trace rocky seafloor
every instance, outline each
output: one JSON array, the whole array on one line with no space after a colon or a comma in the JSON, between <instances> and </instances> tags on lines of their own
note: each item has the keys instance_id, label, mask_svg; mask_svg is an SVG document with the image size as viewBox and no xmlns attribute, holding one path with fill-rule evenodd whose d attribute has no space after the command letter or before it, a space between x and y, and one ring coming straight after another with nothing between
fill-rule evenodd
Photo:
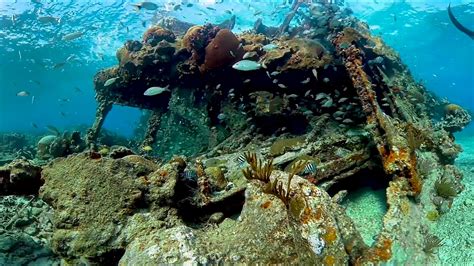
<instances>
[{"instance_id":1,"label":"rocky seafloor","mask_svg":"<svg viewBox=\"0 0 474 266\"><path fill-rule=\"evenodd\" d=\"M94 79L98 108L95 122L88 131L58 132L38 138L16 134L3 134L0 144L4 165L0 167L0 263L12 265L36 264L109 265L268 263L327 265L400 263L417 264L465 263L467 256L447 257L460 243L469 249L472 238L447 233L450 225L466 226L471 220L450 217L473 205L467 196L472 190L462 177L473 173L467 157L458 157L462 149L455 141L454 133L462 130L471 120L469 112L432 94L415 81L397 54L379 38L371 36L367 26L336 6L322 5L309 11L304 27L290 27L291 12L280 28L268 27L257 21L252 31L234 35L232 20L216 25L191 25L172 19L165 19L147 30L140 41L128 41L117 52L118 65L98 72ZM115 104L147 109L150 113L141 120L147 125L136 130L144 135L128 142L106 135L101 129L108 113ZM160 87L161 93L151 97L143 94L149 87Z\"/></svg>"}]
</instances>

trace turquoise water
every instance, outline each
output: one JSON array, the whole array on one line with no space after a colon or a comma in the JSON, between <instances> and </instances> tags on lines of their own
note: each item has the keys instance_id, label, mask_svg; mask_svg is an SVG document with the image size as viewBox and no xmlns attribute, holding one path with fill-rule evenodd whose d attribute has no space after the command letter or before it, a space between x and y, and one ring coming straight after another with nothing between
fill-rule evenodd
<instances>
[{"instance_id":1,"label":"turquoise water","mask_svg":"<svg viewBox=\"0 0 474 266\"><path fill-rule=\"evenodd\" d=\"M54 125L59 128L75 126L79 124L89 125L93 122L96 105L92 83L93 75L99 70L116 64L115 51L128 39L140 39L144 30L163 16L173 16L185 21L198 24L209 22L217 23L229 18L231 13L238 17L234 31L240 32L251 28L256 18L261 17L266 25L279 25L290 8L289 1L154 1L161 5L158 11L136 11L132 5L133 1L47 1L5 0L0 2L0 57L2 61L0 68L0 131L17 131L43 133L45 125ZM374 34L382 36L384 40L398 51L416 79L421 80L429 89L446 98L469 109L474 109L474 42L459 31L450 23L446 9L449 1L418 1L346 0L345 5L353 10L355 15L368 23ZM106 121L105 128L130 136L140 116L140 111L128 108L115 107ZM455 15L469 28L474 29L474 5L472 1L451 1ZM64 35L77 31L85 33L81 38L67 42L60 40ZM60 23L42 23L38 19L44 15L60 19ZM25 90L31 93L30 97L17 97L17 92ZM181 9L174 11L176 2L181 2ZM54 66L66 62L63 67ZM33 122L38 128L32 127Z\"/></svg>"}]
</instances>

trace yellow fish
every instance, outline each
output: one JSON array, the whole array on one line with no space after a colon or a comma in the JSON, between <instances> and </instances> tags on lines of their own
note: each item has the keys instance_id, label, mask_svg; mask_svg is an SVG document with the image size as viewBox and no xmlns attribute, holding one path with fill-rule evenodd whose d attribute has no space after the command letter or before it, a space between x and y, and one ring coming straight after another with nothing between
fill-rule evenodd
<instances>
[{"instance_id":1,"label":"yellow fish","mask_svg":"<svg viewBox=\"0 0 474 266\"><path fill-rule=\"evenodd\" d=\"M103 156L105 156L109 153L109 149L106 147L102 147L98 152Z\"/></svg>"},{"instance_id":2,"label":"yellow fish","mask_svg":"<svg viewBox=\"0 0 474 266\"><path fill-rule=\"evenodd\" d=\"M148 145L143 147L142 146L142 150L146 152L150 152L154 149L150 146Z\"/></svg>"}]
</instances>

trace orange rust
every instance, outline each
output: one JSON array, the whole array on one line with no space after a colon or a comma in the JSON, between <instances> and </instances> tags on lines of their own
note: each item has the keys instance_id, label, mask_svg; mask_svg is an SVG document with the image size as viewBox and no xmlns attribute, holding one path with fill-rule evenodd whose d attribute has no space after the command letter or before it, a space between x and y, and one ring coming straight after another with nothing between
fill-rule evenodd
<instances>
[{"instance_id":1,"label":"orange rust","mask_svg":"<svg viewBox=\"0 0 474 266\"><path fill-rule=\"evenodd\" d=\"M337 232L335 228L330 226L328 226L324 235L323 236L324 241L325 239L326 244L330 245L331 244L337 239Z\"/></svg>"},{"instance_id":2,"label":"orange rust","mask_svg":"<svg viewBox=\"0 0 474 266\"><path fill-rule=\"evenodd\" d=\"M312 217L311 209L307 207L306 206L303 210L303 214L301 214L300 219L300 220L302 224L306 224L314 218L315 217Z\"/></svg>"},{"instance_id":3,"label":"orange rust","mask_svg":"<svg viewBox=\"0 0 474 266\"><path fill-rule=\"evenodd\" d=\"M391 249L392 245L392 240L385 238L380 241L380 242L376 244L376 246L368 251L368 254L367 259L372 262L376 263L378 262L387 261L392 257L392 253Z\"/></svg>"},{"instance_id":4,"label":"orange rust","mask_svg":"<svg viewBox=\"0 0 474 266\"><path fill-rule=\"evenodd\" d=\"M270 207L272 203L270 202L272 201L268 201L264 202L262 205L261 203L261 208L266 209Z\"/></svg>"},{"instance_id":5,"label":"orange rust","mask_svg":"<svg viewBox=\"0 0 474 266\"><path fill-rule=\"evenodd\" d=\"M329 255L325 256L323 260L323 264L326 266L330 266L335 265L336 260L334 256L332 255Z\"/></svg>"},{"instance_id":6,"label":"orange rust","mask_svg":"<svg viewBox=\"0 0 474 266\"><path fill-rule=\"evenodd\" d=\"M160 170L158 174L159 174L160 177L167 177L168 175L168 171L164 170Z\"/></svg>"},{"instance_id":7,"label":"orange rust","mask_svg":"<svg viewBox=\"0 0 474 266\"><path fill-rule=\"evenodd\" d=\"M401 206L400 204L401 211L404 215L408 215L410 211L410 205L408 201L409 200L404 199L401 203Z\"/></svg>"}]
</instances>

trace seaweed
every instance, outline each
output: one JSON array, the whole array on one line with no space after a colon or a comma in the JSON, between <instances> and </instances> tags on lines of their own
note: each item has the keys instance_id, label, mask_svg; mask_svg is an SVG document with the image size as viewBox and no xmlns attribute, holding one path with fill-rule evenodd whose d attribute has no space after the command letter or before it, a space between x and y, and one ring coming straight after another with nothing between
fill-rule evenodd
<instances>
[{"instance_id":1,"label":"seaweed","mask_svg":"<svg viewBox=\"0 0 474 266\"><path fill-rule=\"evenodd\" d=\"M261 181L267 183L270 181L270 177L271 173L273 170L273 159L271 159L265 163L260 159L257 159L257 155L255 153L247 152L244 155L246 160L250 166L242 170L243 173L245 177L249 180L256 179Z\"/></svg>"},{"instance_id":2,"label":"seaweed","mask_svg":"<svg viewBox=\"0 0 474 266\"><path fill-rule=\"evenodd\" d=\"M437 194L438 195L444 198L448 199L457 195L457 191L454 182L446 178L439 178L435 183L435 190Z\"/></svg>"},{"instance_id":3,"label":"seaweed","mask_svg":"<svg viewBox=\"0 0 474 266\"><path fill-rule=\"evenodd\" d=\"M436 236L437 235L429 234L429 232L426 236L425 240L424 238L424 243L423 250L427 255L432 256L437 253L439 246L440 248L443 244L443 240Z\"/></svg>"},{"instance_id":4,"label":"seaweed","mask_svg":"<svg viewBox=\"0 0 474 266\"><path fill-rule=\"evenodd\" d=\"M288 174L288 177L286 191L283 187L284 183L276 177L271 183L270 180L270 176L273 169L273 159L268 160L265 164L261 159L258 159L256 153L246 152L244 155L247 162L250 166L242 170L245 177L249 180L255 179L266 183L266 187L264 189L265 193L274 195L281 199L288 208L289 205L291 188L290 190L291 181L296 174L302 172L308 163L308 161L301 160L293 164Z\"/></svg>"}]
</instances>

